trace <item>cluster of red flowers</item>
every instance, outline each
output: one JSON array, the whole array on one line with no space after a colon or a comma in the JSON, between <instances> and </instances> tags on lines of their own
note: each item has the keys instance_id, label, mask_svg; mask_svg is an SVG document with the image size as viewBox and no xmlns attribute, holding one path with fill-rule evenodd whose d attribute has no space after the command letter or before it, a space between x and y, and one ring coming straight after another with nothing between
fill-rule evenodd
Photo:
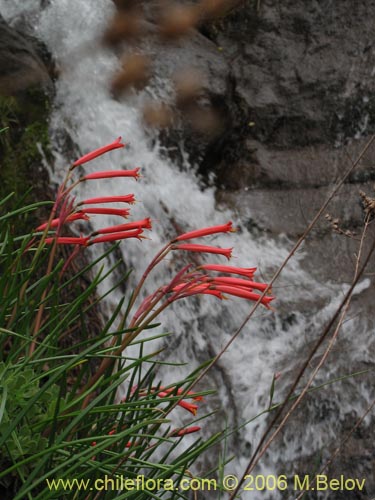
<instances>
[{"instance_id":1,"label":"cluster of red flowers","mask_svg":"<svg viewBox=\"0 0 375 500\"><path fill-rule=\"evenodd\" d=\"M74 162L69 172L68 178L59 190L54 210L59 212L59 216L38 226L35 231L55 230L54 236L49 236L44 240L48 244L52 243L85 246L100 243L117 241L129 238L143 238L142 234L145 229L151 229L152 225L150 218L112 226L100 229L86 236L75 237L67 236L61 236L61 229L65 224L80 220L87 221L94 214L107 214L127 218L130 212L129 208L117 208L98 206L113 203L133 204L136 200L133 194L118 196L97 197L84 200L77 203L70 196L70 192L78 183L93 180L123 177L138 179L140 177L139 168L128 170L114 170L94 172L83 176L70 187L66 187L67 180L71 180L72 172L76 167L94 159L114 149L125 147L120 137L116 141L89 153Z\"/></svg>"},{"instance_id":2,"label":"cluster of red flowers","mask_svg":"<svg viewBox=\"0 0 375 500\"><path fill-rule=\"evenodd\" d=\"M175 395L179 396L185 392L181 387L176 390L176 387L169 388L157 387L153 387L149 390L139 390L137 386L133 386L131 392L133 395L137 391L137 397L147 396L151 393L156 393L158 397L164 399ZM198 405L185 400L188 399L192 399L196 402L203 400L203 397L194 393L190 390L183 399L179 400L177 404L191 413L195 416L198 410ZM189 434L201 431L201 426L189 426L191 427L186 427L174 429L169 433L170 437L182 437ZM108 436L112 436L118 433L119 429L115 426L112 430L107 433ZM125 445L126 448L134 447L138 443L129 441ZM97 441L92 441L91 446L93 447L97 445ZM93 455L92 460L97 459ZM125 402L124 398L121 402Z\"/></svg>"},{"instance_id":3,"label":"cluster of red flowers","mask_svg":"<svg viewBox=\"0 0 375 500\"><path fill-rule=\"evenodd\" d=\"M269 295L270 291L269 285L252 280L257 268L245 268L226 265L212 264L205 264L195 267L190 264L177 273L168 285L162 286L153 293L145 298L134 315L132 325L138 324L144 319L146 314L165 298L170 303L180 299L199 294L211 295L223 300L227 294L263 304L266 308L270 308L270 302L275 298ZM168 245L164 255L170 250L184 250L202 253L222 254L230 259L232 248L222 248L197 244L179 243L185 240L214 234L233 231L232 222L225 224L189 232L179 236ZM217 272L222 274L212 275L207 272Z\"/></svg>"},{"instance_id":4,"label":"cluster of red flowers","mask_svg":"<svg viewBox=\"0 0 375 500\"><path fill-rule=\"evenodd\" d=\"M134 194L90 198L76 203L74 198L70 198L70 193L77 184L85 181L119 177L131 177L136 179L140 178L139 169L102 171L86 174L67 189L66 182L71 179L71 174L76 167L92 160L112 150L125 147L120 137L114 142L88 153L73 163L66 181L60 190L55 205L55 210L59 210L59 217L52 219L38 227L36 231L55 230L54 236L50 236L45 239L45 243L70 244L86 247L93 244L117 241L130 238L143 239L143 230L152 228L151 219L149 218L103 228L91 233L87 236L74 237L61 235L61 230L64 224L80 220L88 221L91 214L106 214L122 216L126 218L130 212L129 208L122 209L97 206L110 203L120 203L131 204L135 202ZM230 295L253 301L259 301L267 307L274 298L264 293L269 287L265 284L256 282L252 280L256 268L243 268L208 264L197 267L193 272L189 272L190 265L185 268L174 277L168 286L162 287L144 300L134 316L135 321L149 311L164 297L168 295L168 302L194 295L201 294L212 295L220 299ZM180 235L168 244L162 258L170 251L183 251L222 255L230 259L233 249L199 244L187 243L184 241L220 233L235 232L231 221L224 224L191 231ZM241 275L241 278L224 276L211 276L205 271L216 271L227 274Z\"/></svg>"},{"instance_id":5,"label":"cluster of red flowers","mask_svg":"<svg viewBox=\"0 0 375 500\"><path fill-rule=\"evenodd\" d=\"M191 391L189 391L183 400L179 400L177 404L191 413L195 416L198 410L198 405L196 404L185 401L185 399L192 399L197 402L203 400L203 397L195 394ZM157 395L161 398L166 398L176 393L176 395L180 395L184 393L184 391L181 387L177 391L173 388L165 389L161 387L152 389L158 391Z\"/></svg>"},{"instance_id":6,"label":"cluster of red flowers","mask_svg":"<svg viewBox=\"0 0 375 500\"><path fill-rule=\"evenodd\" d=\"M190 296L200 294L212 295L220 299L225 298L225 294L235 296L257 302L260 298L260 302L267 307L274 297L268 295L262 296L263 292L267 290L268 285L263 283L256 282L252 280L256 268L239 268L237 267L208 264L197 267L194 272L186 272L180 278L178 283L173 283L172 288L170 285L165 288L165 292L171 294L168 301L173 301ZM248 279L226 276L211 276L203 271L210 270L228 274L235 274L246 276ZM254 290L261 292L261 294L257 293Z\"/></svg>"},{"instance_id":7,"label":"cluster of red flowers","mask_svg":"<svg viewBox=\"0 0 375 500\"><path fill-rule=\"evenodd\" d=\"M112 143L88 153L73 163L65 180L59 190L49 221L40 225L36 230L45 232L44 241L48 243L75 245L75 251L93 244L118 241L129 238L143 239L143 230L152 228L150 217L144 219L103 228L84 236L75 237L62 235L62 229L66 224L76 221L88 221L91 215L106 214L127 218L130 212L129 208L116 208L105 206L111 203L131 204L135 202L134 194L90 198L77 203L70 193L81 182L111 178L130 177L137 180L140 176L139 169L102 171L87 174L72 183L72 179L75 168L112 150L126 146L118 139ZM254 281L255 267L247 268L215 264L203 264L194 267L190 264L181 269L167 285L162 286L143 300L134 314L129 326L135 332L130 335L129 343L149 322L167 306L174 301L199 294L212 295L222 300L229 295L260 303L269 308L273 297L268 294L270 287L266 284ZM171 252L178 251L206 254L223 255L229 260L233 249L192 243L185 241L223 233L235 232L232 222L227 223L187 232L177 237L166 245L156 256L146 270L132 297L129 308L133 306L145 280L151 270ZM197 402L202 400L201 396L188 392L176 404L196 416L198 408ZM156 387L152 387L151 391L164 400L184 394L183 389ZM200 430L199 426L171 430L170 436L180 437ZM138 396L147 396L151 390L141 391L136 388ZM127 344L127 335L121 345L122 350ZM136 444L129 441L125 447L131 447ZM115 427L107 434L112 435L116 433Z\"/></svg>"},{"instance_id":8,"label":"cluster of red flowers","mask_svg":"<svg viewBox=\"0 0 375 500\"><path fill-rule=\"evenodd\" d=\"M137 386L133 386L131 392L133 395L137 391L137 397L143 396L147 396L152 393L156 393L158 397L164 399L169 398L172 396L180 396L186 392L181 388L176 389L175 387L168 388L160 387L153 387L150 389L139 390ZM203 401L203 396L197 394L192 391L188 391L186 395L182 399L178 400L177 405L183 408L195 416L198 410L198 406L196 403ZM192 427L181 428L172 430L170 434L171 437L181 437L188 434L200 431L202 427L196 426L190 426ZM185 401L188 399L192 399L195 403Z\"/></svg>"}]
</instances>

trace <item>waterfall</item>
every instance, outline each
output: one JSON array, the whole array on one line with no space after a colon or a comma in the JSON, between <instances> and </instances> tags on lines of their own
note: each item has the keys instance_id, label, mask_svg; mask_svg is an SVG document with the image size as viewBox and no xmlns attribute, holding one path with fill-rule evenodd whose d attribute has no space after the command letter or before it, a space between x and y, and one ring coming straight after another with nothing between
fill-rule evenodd
<instances>
[{"instance_id":1,"label":"waterfall","mask_svg":"<svg viewBox=\"0 0 375 500\"><path fill-rule=\"evenodd\" d=\"M157 250L175 234L174 224L186 230L232 221L241 231L208 241L223 247L234 247L233 265L246 267L257 266L260 280L267 282L288 254L293 242L281 234L277 237L255 236L246 229L242 215L216 203L214 188L202 188L192 165L182 170L163 154L156 136L144 128L140 108L147 96L168 91L168 82L160 78L154 86L115 101L109 91L109 83L119 64L118 55L100 45L99 38L114 10L109 0L51 0L44 9L40 9L38 0L22 1L0 0L1 14L10 21L26 14L38 37L47 45L62 72L57 82L51 124L55 160L52 173L53 180L59 182L73 158L65 158L59 140L62 132L68 133L77 147L77 155L86 153L121 136L127 147L96 160L95 169L102 170L141 167L143 177L137 182L132 179L82 183L75 192L77 199L114 194L135 193L138 202L132 209L132 220L151 216L154 222L149 241L124 241L120 247L127 266L134 268L130 281L135 283ZM293 258L274 287L276 312L266 312L262 307L220 361L219 366L207 381L207 388L217 385L219 393L213 406L221 405L219 427L225 427L225 414L238 426L267 408L270 388L274 373L281 372L281 379L277 382L275 396L279 401L289 382L297 361L306 357L310 344L330 317L342 298L346 285L334 283L320 283L305 271L301 262L303 251ZM184 376L196 365L219 351L249 312L251 305L240 299L231 299L224 303L212 297L202 298L177 304L161 318L165 330L175 332L169 337L164 359L190 363L186 367L164 369L165 384ZM336 432L337 415L332 414L332 425L294 429L281 444L276 442L259 469L264 473L281 474L279 460L286 464L316 449ZM235 451L236 461L228 465L228 473L239 473L247 462L249 447L256 443L267 421L264 416L242 429ZM178 261L176 255L173 260L161 265L146 284L150 293L163 283ZM343 326L343 334L349 336L352 331L366 330L367 326L358 319ZM344 396L339 390L335 396L343 413L351 409L351 395ZM97 216L90 221L95 229L118 223L106 216ZM328 381L336 371L331 366L319 377L319 382ZM365 386L357 408L365 407L367 399ZM344 356L335 368L346 365ZM112 294L112 299L116 304L120 295ZM368 280L362 280L361 287L369 286ZM161 345L152 342L153 350ZM86 172L93 166L88 164Z\"/></svg>"}]
</instances>

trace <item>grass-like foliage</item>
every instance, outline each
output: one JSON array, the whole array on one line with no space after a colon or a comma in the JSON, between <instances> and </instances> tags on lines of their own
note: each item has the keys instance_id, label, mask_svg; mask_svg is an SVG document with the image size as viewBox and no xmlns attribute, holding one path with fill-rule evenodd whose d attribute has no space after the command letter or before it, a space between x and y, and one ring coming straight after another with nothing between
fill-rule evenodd
<instances>
[{"instance_id":1,"label":"grass-like foliage","mask_svg":"<svg viewBox=\"0 0 375 500\"><path fill-rule=\"evenodd\" d=\"M135 202L133 195L106 197L77 201L74 197L74 188L81 182L91 182L110 177L139 177L139 169L90 172L80 177L76 174L81 165L123 145L119 140L83 156L72 165L58 191L55 201L22 206L12 212L0 211L0 354L0 472L1 498L26 499L71 498L188 498L188 492L178 488L182 478L192 478L191 465L214 445L224 438L224 431L204 440L200 435L197 412L204 413L204 398L210 391L196 392L191 389L207 366L202 367L183 380L156 381L157 353L147 355L144 345L150 340L167 335L153 331L159 314L175 301L195 295L212 295L221 300L225 294L261 302L267 309L272 298L267 293L267 285L252 281L255 268L230 267L218 264L186 264L150 295L144 292L144 284L150 272L172 252L189 256L192 252L230 257L232 249L185 242L190 240L233 230L231 223L188 232L167 243L150 263L146 263L143 277L127 299L120 302L109 318L101 314L101 302L107 298L98 296L98 285L112 273L117 265L109 269L103 264L113 248L104 247L101 257L92 262L87 247L107 243L119 244L126 238L142 238L145 230L151 229L151 220L130 221L91 233L87 221L96 214L107 213L127 219L130 209L116 207ZM42 209L49 212L48 220L27 234L19 234L17 222ZM119 482L120 477L135 481L140 475L149 483L132 487ZM189 417L183 427L176 428L172 417L176 411ZM77 223L87 228L87 234L78 236L74 227ZM119 396L120 385L125 396Z\"/></svg>"}]
</instances>

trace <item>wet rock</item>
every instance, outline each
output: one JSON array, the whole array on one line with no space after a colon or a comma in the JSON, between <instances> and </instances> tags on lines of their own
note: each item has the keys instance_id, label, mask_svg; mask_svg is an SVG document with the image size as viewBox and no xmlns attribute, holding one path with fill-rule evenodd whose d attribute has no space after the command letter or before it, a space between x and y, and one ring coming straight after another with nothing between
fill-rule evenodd
<instances>
[{"instance_id":1,"label":"wet rock","mask_svg":"<svg viewBox=\"0 0 375 500\"><path fill-rule=\"evenodd\" d=\"M40 48L40 44L33 42L31 37L22 34L16 30L10 27L0 15L0 94L5 95L14 95L24 91L33 87L38 87L46 91L52 92L52 82L47 69L41 58L38 54L38 46Z\"/></svg>"},{"instance_id":2,"label":"wet rock","mask_svg":"<svg viewBox=\"0 0 375 500\"><path fill-rule=\"evenodd\" d=\"M372 24L368 14L375 9L374 1L364 0L354 5L348 1L325 4L315 2L308 5L302 1L288 1L281 4L261 0L258 10L254 1L243 2L241 7L218 23L209 26L206 32L220 47L230 64L230 79L232 83L232 94L227 102L229 112L241 133L236 136L236 155L251 168L254 163L261 172L265 169L261 152L266 145L277 151L294 150L324 144L333 147L364 132L369 133L375 129L374 87L372 72L375 61L375 49L372 34ZM231 134L228 130L227 137L223 137L209 149L201 170L212 168L220 169L226 158L233 159ZM210 157L213 150L216 154L218 162L214 166ZM241 162L237 162L231 167L241 171Z\"/></svg>"}]
</instances>

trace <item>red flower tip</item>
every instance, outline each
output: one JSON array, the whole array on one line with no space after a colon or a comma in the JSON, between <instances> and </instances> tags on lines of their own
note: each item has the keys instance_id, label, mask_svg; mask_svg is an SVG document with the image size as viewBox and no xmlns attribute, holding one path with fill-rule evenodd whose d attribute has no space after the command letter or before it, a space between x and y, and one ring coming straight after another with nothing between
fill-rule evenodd
<instances>
[{"instance_id":1,"label":"red flower tip","mask_svg":"<svg viewBox=\"0 0 375 500\"><path fill-rule=\"evenodd\" d=\"M196 230L185 233L177 237L174 241L179 241L186 240L218 233L233 232L237 231L232 227L232 223L231 221L225 224L209 227Z\"/></svg>"},{"instance_id":2,"label":"red flower tip","mask_svg":"<svg viewBox=\"0 0 375 500\"><path fill-rule=\"evenodd\" d=\"M171 246L172 250L182 250L195 252L206 253L220 254L225 256L229 260L231 257L233 248L222 248L210 246L203 245L189 244L180 244Z\"/></svg>"},{"instance_id":3,"label":"red flower tip","mask_svg":"<svg viewBox=\"0 0 375 500\"><path fill-rule=\"evenodd\" d=\"M203 396L199 395L195 396L193 396L193 399L196 401L202 401L204 400Z\"/></svg>"},{"instance_id":4,"label":"red flower tip","mask_svg":"<svg viewBox=\"0 0 375 500\"><path fill-rule=\"evenodd\" d=\"M77 166L81 165L85 163L114 149L120 148L124 148L125 144L121 143L121 137L118 137L116 140L109 144L101 147L83 156L74 162L72 166L73 168Z\"/></svg>"},{"instance_id":5,"label":"red flower tip","mask_svg":"<svg viewBox=\"0 0 375 500\"><path fill-rule=\"evenodd\" d=\"M186 428L173 431L172 430L171 436L181 437L187 434L198 432L201 430L201 427L197 426L193 426Z\"/></svg>"},{"instance_id":6,"label":"red flower tip","mask_svg":"<svg viewBox=\"0 0 375 500\"><path fill-rule=\"evenodd\" d=\"M261 295L250 291L242 287L229 286L220 284L212 286L214 289L222 292L231 295L247 299L256 302L260 299ZM272 296L263 296L260 302L268 308L269 308L269 303L275 298Z\"/></svg>"},{"instance_id":7,"label":"red flower tip","mask_svg":"<svg viewBox=\"0 0 375 500\"><path fill-rule=\"evenodd\" d=\"M238 278L226 277L218 276L220 277L211 278L209 277L205 278L205 281L210 282L216 285L220 284L238 287L243 287L249 290L255 289L264 292L268 286L267 284L255 282L254 281ZM270 293L270 288L269 291Z\"/></svg>"},{"instance_id":8,"label":"red flower tip","mask_svg":"<svg viewBox=\"0 0 375 500\"><path fill-rule=\"evenodd\" d=\"M79 203L79 205L91 204L104 203L110 203L115 202L126 203L130 204L135 203L135 199L134 194L127 194L129 195L118 196L100 197L87 199Z\"/></svg>"},{"instance_id":9,"label":"red flower tip","mask_svg":"<svg viewBox=\"0 0 375 500\"><path fill-rule=\"evenodd\" d=\"M177 404L190 412L195 416L199 407L196 404L190 403L184 400L180 400ZM170 389L166 389L159 392L158 391L158 396L162 398L164 398L170 396L172 391L175 389L171 388ZM189 391L188 395L185 397L190 397L194 399L196 398L192 395L191 391ZM180 388L177 392L177 394L182 394L184 391ZM199 397L198 395L196 400L199 400L200 396Z\"/></svg>"},{"instance_id":10,"label":"red flower tip","mask_svg":"<svg viewBox=\"0 0 375 500\"><path fill-rule=\"evenodd\" d=\"M178 402L178 405L182 407L191 413L195 416L198 410L198 406L194 404L182 400Z\"/></svg>"},{"instance_id":11,"label":"red flower tip","mask_svg":"<svg viewBox=\"0 0 375 500\"><path fill-rule=\"evenodd\" d=\"M132 177L138 179L140 176L139 172L141 168L137 168L130 170L114 170L94 172L86 175L80 179L81 181L101 179L109 178L124 177Z\"/></svg>"}]
</instances>

